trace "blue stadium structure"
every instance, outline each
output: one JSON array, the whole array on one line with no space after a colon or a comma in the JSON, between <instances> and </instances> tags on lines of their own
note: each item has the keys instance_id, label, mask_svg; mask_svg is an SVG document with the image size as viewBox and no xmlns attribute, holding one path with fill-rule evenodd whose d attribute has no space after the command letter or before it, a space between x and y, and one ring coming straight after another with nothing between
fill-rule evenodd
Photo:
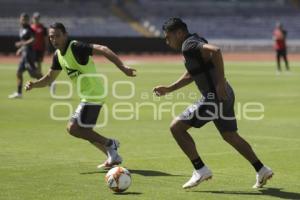
<instances>
[{"instance_id":1,"label":"blue stadium structure","mask_svg":"<svg viewBox=\"0 0 300 200\"><path fill-rule=\"evenodd\" d=\"M288 40L292 51L299 50L300 44L299 36L300 30L300 0L262 0L258 1L248 0L152 0L65 0L61 1L57 0L50 0L46 1L38 0L0 0L0 21L1 25L0 32L0 36L18 36L18 17L21 12L26 12L30 14L36 11L40 12L42 17L42 21L46 26L55 21L59 21L65 24L72 35L78 37L162 37L161 28L163 22L168 18L174 16L181 17L188 25L191 32L196 32L202 35L208 39L222 46L227 50L238 48L250 49L254 46L264 49L269 49L272 44L272 32L276 22L280 21L288 31Z\"/></svg>"}]
</instances>

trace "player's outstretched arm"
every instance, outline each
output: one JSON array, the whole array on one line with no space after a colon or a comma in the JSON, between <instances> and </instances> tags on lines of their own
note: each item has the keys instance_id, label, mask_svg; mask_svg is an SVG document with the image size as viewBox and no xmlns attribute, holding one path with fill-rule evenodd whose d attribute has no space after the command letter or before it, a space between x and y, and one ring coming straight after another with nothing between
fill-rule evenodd
<instances>
[{"instance_id":1,"label":"player's outstretched arm","mask_svg":"<svg viewBox=\"0 0 300 200\"><path fill-rule=\"evenodd\" d=\"M93 44L93 54L100 54L104 56L113 63L125 74L132 77L136 76L136 70L125 65L124 64L120 59L112 50L105 46L96 44Z\"/></svg>"},{"instance_id":2,"label":"player's outstretched arm","mask_svg":"<svg viewBox=\"0 0 300 200\"><path fill-rule=\"evenodd\" d=\"M55 80L61 71L62 70L56 70L50 69L46 75L45 75L40 79L36 81L28 81L25 86L25 90L28 91L34 88L39 88L43 87L48 86Z\"/></svg>"},{"instance_id":3,"label":"player's outstretched arm","mask_svg":"<svg viewBox=\"0 0 300 200\"><path fill-rule=\"evenodd\" d=\"M153 89L153 92L158 96L162 96L179 89L191 83L193 80L189 73L187 72L185 72L177 81L172 84L168 86L158 86Z\"/></svg>"},{"instance_id":4,"label":"player's outstretched arm","mask_svg":"<svg viewBox=\"0 0 300 200\"><path fill-rule=\"evenodd\" d=\"M18 48L22 47L26 45L32 44L35 40L35 39L36 38L32 37L27 40L22 40L15 43L15 46Z\"/></svg>"},{"instance_id":5,"label":"player's outstretched arm","mask_svg":"<svg viewBox=\"0 0 300 200\"><path fill-rule=\"evenodd\" d=\"M227 96L226 89L225 90L226 82L226 81L224 73L224 66L222 54L220 48L210 44L204 44L202 49L201 47L201 50L202 56L206 62L210 60L211 60L215 67L216 67L215 74L217 78L216 88L216 92L219 99L220 100L226 100Z\"/></svg>"},{"instance_id":6,"label":"player's outstretched arm","mask_svg":"<svg viewBox=\"0 0 300 200\"><path fill-rule=\"evenodd\" d=\"M21 55L22 51L23 51L23 47L19 47L16 52L16 53L17 56Z\"/></svg>"}]
</instances>

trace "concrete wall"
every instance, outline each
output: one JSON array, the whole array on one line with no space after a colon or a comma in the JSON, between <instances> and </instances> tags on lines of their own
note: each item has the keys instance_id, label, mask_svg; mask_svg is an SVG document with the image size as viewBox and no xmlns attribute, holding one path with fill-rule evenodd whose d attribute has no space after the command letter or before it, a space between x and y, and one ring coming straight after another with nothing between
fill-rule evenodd
<instances>
[{"instance_id":1,"label":"concrete wall","mask_svg":"<svg viewBox=\"0 0 300 200\"><path fill-rule=\"evenodd\" d=\"M90 43L94 43L106 45L110 47L113 50L119 53L171 53L176 51L170 49L166 44L163 38L155 38L133 37L72 37L70 38ZM216 40L209 40L210 43L221 47L222 51L227 52L240 52L263 51L273 51L273 43L271 39L269 40L220 40L214 39ZM14 45L15 42L18 41L18 37L14 36L0 36L0 53L4 54L8 54L15 53L16 49ZM300 53L300 40L288 40L288 51L293 52Z\"/></svg>"}]
</instances>

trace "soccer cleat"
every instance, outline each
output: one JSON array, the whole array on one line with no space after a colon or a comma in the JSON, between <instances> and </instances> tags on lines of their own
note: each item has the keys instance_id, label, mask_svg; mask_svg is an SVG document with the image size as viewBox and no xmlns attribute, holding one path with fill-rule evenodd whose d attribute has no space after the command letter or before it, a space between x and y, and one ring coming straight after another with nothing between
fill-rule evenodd
<instances>
[{"instance_id":1,"label":"soccer cleat","mask_svg":"<svg viewBox=\"0 0 300 200\"><path fill-rule=\"evenodd\" d=\"M202 182L206 180L208 180L212 178L212 172L205 166L198 170L194 170L192 176L189 181L185 183L182 187L185 189L191 188L196 186L200 184Z\"/></svg>"},{"instance_id":2,"label":"soccer cleat","mask_svg":"<svg viewBox=\"0 0 300 200\"><path fill-rule=\"evenodd\" d=\"M103 169L107 170L113 168L113 167L122 163L122 157L118 155L114 158L116 159L112 161L109 161L109 158L103 163L97 166L98 169Z\"/></svg>"},{"instance_id":3,"label":"soccer cleat","mask_svg":"<svg viewBox=\"0 0 300 200\"><path fill-rule=\"evenodd\" d=\"M273 170L266 166L263 166L258 172L256 176L256 182L253 186L253 188L261 188L268 182L266 181L273 177L273 173L274 175Z\"/></svg>"},{"instance_id":4,"label":"soccer cleat","mask_svg":"<svg viewBox=\"0 0 300 200\"><path fill-rule=\"evenodd\" d=\"M10 99L18 99L22 98L22 94L18 93L19 92L15 92L7 97Z\"/></svg>"},{"instance_id":5,"label":"soccer cleat","mask_svg":"<svg viewBox=\"0 0 300 200\"><path fill-rule=\"evenodd\" d=\"M107 150L113 150L117 151L117 150L120 146L120 142L118 140L112 139L111 138L112 143L108 148L107 146Z\"/></svg>"},{"instance_id":6,"label":"soccer cleat","mask_svg":"<svg viewBox=\"0 0 300 200\"><path fill-rule=\"evenodd\" d=\"M117 150L120 145L119 141L112 139L112 142L111 146L107 147L107 154L108 158L107 159L104 163L97 166L98 169L104 168L105 169L109 169L116 165L118 165L122 163L122 157L119 155Z\"/></svg>"}]
</instances>

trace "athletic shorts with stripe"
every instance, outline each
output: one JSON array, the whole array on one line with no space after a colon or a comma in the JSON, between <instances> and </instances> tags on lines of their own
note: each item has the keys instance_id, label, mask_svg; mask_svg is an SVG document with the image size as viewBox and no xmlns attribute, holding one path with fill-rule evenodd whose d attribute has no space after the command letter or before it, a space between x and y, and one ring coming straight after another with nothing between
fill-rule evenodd
<instances>
[{"instance_id":1,"label":"athletic shorts with stripe","mask_svg":"<svg viewBox=\"0 0 300 200\"><path fill-rule=\"evenodd\" d=\"M78 106L76 110L72 116L70 120L70 122L77 122L80 127L87 128L92 128L96 125L98 116L102 107L101 105L97 104L89 103L85 102L81 102Z\"/></svg>"},{"instance_id":2,"label":"athletic shorts with stripe","mask_svg":"<svg viewBox=\"0 0 300 200\"><path fill-rule=\"evenodd\" d=\"M233 132L237 131L237 122L235 116L234 109L234 105L235 97L232 89L229 85L226 89L227 89L227 99L221 102L217 100L215 93L209 93L193 104L191 106L187 107L185 111L180 115L176 118L184 123L196 128L199 128L203 126L208 122L213 121L216 127L220 133L229 132Z\"/></svg>"}]
</instances>

